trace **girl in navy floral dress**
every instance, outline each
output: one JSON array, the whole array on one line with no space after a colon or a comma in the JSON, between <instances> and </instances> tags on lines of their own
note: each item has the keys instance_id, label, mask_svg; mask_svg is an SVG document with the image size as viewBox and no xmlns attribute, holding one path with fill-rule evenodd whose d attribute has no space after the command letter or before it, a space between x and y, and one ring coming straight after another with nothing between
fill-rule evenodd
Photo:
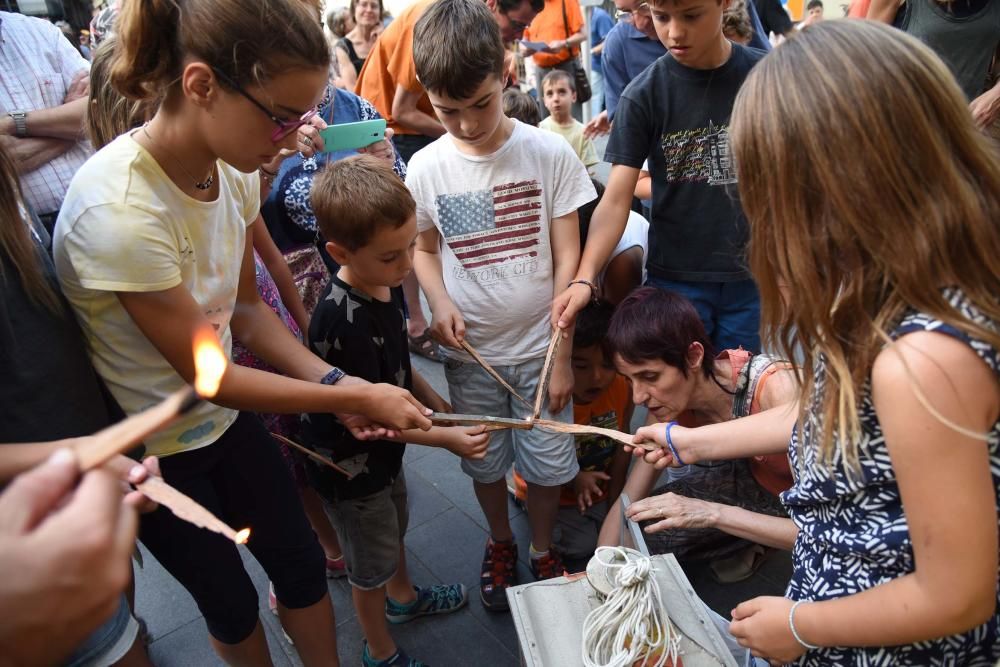
<instances>
[{"instance_id":1,"label":"girl in navy floral dress","mask_svg":"<svg viewBox=\"0 0 1000 667\"><path fill-rule=\"evenodd\" d=\"M944 64L918 41L887 27L864 21L828 22L808 27L769 56L749 76L735 105L731 133L742 204L751 223L750 264L761 290L764 333L788 358L803 359L798 419L764 413L737 422L749 447L768 448L785 439L797 482L781 496L798 530L793 552L794 571L785 597L758 597L736 606L730 630L743 646L774 664L895 666L994 665L1000 657L1000 617L998 613L998 510L1000 479L1000 161L991 143L975 128L962 93ZM705 429L673 429L674 446L706 438ZM636 434L664 440L662 425Z\"/></svg>"}]
</instances>

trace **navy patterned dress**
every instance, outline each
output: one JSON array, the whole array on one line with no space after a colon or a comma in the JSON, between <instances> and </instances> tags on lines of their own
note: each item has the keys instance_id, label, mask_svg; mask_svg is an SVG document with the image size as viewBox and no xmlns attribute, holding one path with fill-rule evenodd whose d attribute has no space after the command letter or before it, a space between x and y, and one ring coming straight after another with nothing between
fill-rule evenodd
<instances>
[{"instance_id":1,"label":"navy patterned dress","mask_svg":"<svg viewBox=\"0 0 1000 667\"><path fill-rule=\"evenodd\" d=\"M864 389L861 413L862 442L859 448L861 475L853 479L848 477L839 454L830 470L819 461L816 423L806 423L801 434L794 432L789 450L793 469L798 471L796 484L781 496L800 531L793 550L794 572L786 594L789 599L819 601L852 595L915 571L914 555L896 478L872 400L870 382ZM1000 615L996 615L986 623L966 633L906 646L858 648L825 648L807 652L796 664L818 667L822 665L907 666L993 666L1000 657ZM891 334L894 339L916 331L932 331L956 337L970 346L996 374L1000 374L1000 354L993 347L931 317L913 312L907 314ZM995 490L1000 490L1000 421L991 428L987 445ZM947 293L950 302L967 318L997 331L998 323L987 320L957 291ZM825 370L822 359L816 371L817 387L814 397L822 395Z\"/></svg>"}]
</instances>

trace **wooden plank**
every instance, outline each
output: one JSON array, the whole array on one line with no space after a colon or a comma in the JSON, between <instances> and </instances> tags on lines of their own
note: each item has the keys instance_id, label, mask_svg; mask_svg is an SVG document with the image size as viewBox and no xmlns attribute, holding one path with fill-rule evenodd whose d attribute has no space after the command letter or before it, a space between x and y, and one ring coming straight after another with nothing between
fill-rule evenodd
<instances>
[{"instance_id":1,"label":"wooden plank","mask_svg":"<svg viewBox=\"0 0 1000 667\"><path fill-rule=\"evenodd\" d=\"M594 434L604 436L615 440L623 444L644 449L648 451L657 451L663 448L656 444L647 441L640 443L634 443L632 435L615 430L589 425L571 424L549 420L539 419L534 421L534 425L548 431L578 435Z\"/></svg>"},{"instance_id":2,"label":"wooden plank","mask_svg":"<svg viewBox=\"0 0 1000 667\"><path fill-rule=\"evenodd\" d=\"M554 328L553 332L545 358L533 407L532 418L536 420L540 417L542 406L547 396L547 391L553 368L554 357L558 350L563 332L558 328Z\"/></svg>"},{"instance_id":3,"label":"wooden plank","mask_svg":"<svg viewBox=\"0 0 1000 667\"><path fill-rule=\"evenodd\" d=\"M532 421L479 415L440 413L433 413L430 417L433 424L443 426L469 426L484 425L489 430L499 430L507 428L513 429L528 430L532 429Z\"/></svg>"},{"instance_id":4,"label":"wooden plank","mask_svg":"<svg viewBox=\"0 0 1000 667\"><path fill-rule=\"evenodd\" d=\"M532 403L519 394L512 386L508 384L492 366L469 344L463 339L460 343L463 348L483 369L486 372L510 393L529 407L532 407Z\"/></svg>"},{"instance_id":5,"label":"wooden plank","mask_svg":"<svg viewBox=\"0 0 1000 667\"><path fill-rule=\"evenodd\" d=\"M349 479L353 478L352 474L329 459L299 444L284 436L277 433L271 432L272 437L285 444L299 451L308 457L339 472Z\"/></svg>"}]
</instances>

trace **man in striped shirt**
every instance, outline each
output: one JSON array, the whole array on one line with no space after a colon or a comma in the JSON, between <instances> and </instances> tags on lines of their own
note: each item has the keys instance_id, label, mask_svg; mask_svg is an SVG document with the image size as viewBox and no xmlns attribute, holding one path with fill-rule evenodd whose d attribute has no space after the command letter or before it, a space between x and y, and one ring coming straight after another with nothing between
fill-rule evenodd
<instances>
[{"instance_id":1,"label":"man in striped shirt","mask_svg":"<svg viewBox=\"0 0 1000 667\"><path fill-rule=\"evenodd\" d=\"M91 153L90 144L84 138L84 126L87 104L89 64L55 26L47 21L14 13L0 12L0 142L16 161L26 202L51 231L70 180Z\"/></svg>"}]
</instances>

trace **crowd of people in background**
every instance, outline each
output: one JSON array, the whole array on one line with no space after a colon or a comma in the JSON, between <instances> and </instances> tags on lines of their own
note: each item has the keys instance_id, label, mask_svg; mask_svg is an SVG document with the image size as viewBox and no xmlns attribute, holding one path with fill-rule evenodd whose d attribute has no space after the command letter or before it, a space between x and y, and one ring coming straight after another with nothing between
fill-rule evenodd
<instances>
[{"instance_id":1,"label":"crowd of people in background","mask_svg":"<svg viewBox=\"0 0 1000 667\"><path fill-rule=\"evenodd\" d=\"M234 666L271 664L257 594L236 546L149 502L134 487L157 475L229 523L254 528L247 548L269 577L269 604L304 665L339 665L337 629L327 578L346 578L363 638L361 653L344 659L370 667L423 666L393 639L392 625L462 610L471 594L463 583L414 582L406 565L406 447L441 447L468 478L488 529L474 597L488 611L505 613L524 558L534 581L583 570L598 547L621 544L624 520L641 524L648 550L706 566L726 584L753 577L769 548L791 552L792 574L783 593L742 601L727 618L710 612L739 665L995 665L1000 658L1000 229L1000 3L996 0L856 0L846 10L851 20L826 20L823 0L809 0L796 23L777 0L622 0L585 11L578 0L415 0L392 18L380 0L324 8L317 0L119 0L79 32L18 13L0 12L0 481L0 572L0 647L13 664L149 666L129 560L138 539L196 602L219 659ZM161 401L194 380L191 333L208 327L231 360L216 394L99 469L81 474L72 450L99 430ZM433 412L529 419L539 391L541 419L631 432L637 411L646 415L629 448L601 435L441 424ZM442 363L448 395L439 394L411 362L411 354ZM524 505L531 540L516 544L507 497ZM377 125L376 136L339 144L359 124ZM333 466L305 457L285 442L296 442ZM547 358L553 335L565 341Z\"/></svg>"}]
</instances>

